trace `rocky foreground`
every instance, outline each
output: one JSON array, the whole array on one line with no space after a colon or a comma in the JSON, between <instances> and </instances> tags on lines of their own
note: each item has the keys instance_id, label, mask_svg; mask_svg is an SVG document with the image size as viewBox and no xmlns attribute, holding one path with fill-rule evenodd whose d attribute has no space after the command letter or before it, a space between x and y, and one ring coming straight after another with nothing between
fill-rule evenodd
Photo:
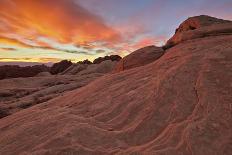
<instances>
[{"instance_id":1,"label":"rocky foreground","mask_svg":"<svg viewBox=\"0 0 232 155\"><path fill-rule=\"evenodd\" d=\"M119 62L113 73L104 75L85 86L66 93L49 101L34 106L0 119L0 154L12 155L17 154L64 154L97 155L112 154L181 155L232 155L232 149L232 68L232 26L231 22L205 16L198 16L187 19L177 30L175 35L168 42L162 55L158 57L154 56L153 62L146 64L140 62L141 57L146 58L142 52L137 52L138 57L133 57L133 62L141 63L139 66L127 61L131 59L130 55ZM128 62L130 68L126 68L123 62ZM149 56L149 52L143 52Z\"/></svg>"}]
</instances>

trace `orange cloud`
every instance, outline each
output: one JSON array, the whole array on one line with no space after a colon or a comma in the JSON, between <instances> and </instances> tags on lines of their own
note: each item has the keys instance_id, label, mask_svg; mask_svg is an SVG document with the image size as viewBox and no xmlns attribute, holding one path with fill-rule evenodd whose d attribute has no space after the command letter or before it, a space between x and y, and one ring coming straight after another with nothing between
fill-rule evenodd
<instances>
[{"instance_id":1,"label":"orange cloud","mask_svg":"<svg viewBox=\"0 0 232 155\"><path fill-rule=\"evenodd\" d=\"M145 37L136 42L132 47L132 48L137 49L150 45L156 45L160 44L160 46L166 42L167 38L163 36L158 36L156 37Z\"/></svg>"},{"instance_id":2,"label":"orange cloud","mask_svg":"<svg viewBox=\"0 0 232 155\"><path fill-rule=\"evenodd\" d=\"M51 38L59 42L64 43L73 43L78 44L89 43L98 41L107 42L115 42L120 40L120 35L113 29L107 26L104 22L100 17L94 15L76 3L72 0L53 0L49 1L45 0L1 0L0 3L0 19L4 20L3 24L0 24L0 27L4 27L4 31L0 30L0 34L16 34L26 39L35 40L39 37L46 37Z\"/></svg>"},{"instance_id":3,"label":"orange cloud","mask_svg":"<svg viewBox=\"0 0 232 155\"><path fill-rule=\"evenodd\" d=\"M7 45L11 45L15 46L20 47L32 48L33 46L26 44L16 39L8 38L0 36L0 43L3 44Z\"/></svg>"},{"instance_id":4,"label":"orange cloud","mask_svg":"<svg viewBox=\"0 0 232 155\"><path fill-rule=\"evenodd\" d=\"M53 58L0 58L0 62L37 62L44 63L51 62L55 63L56 62L61 61L61 59Z\"/></svg>"},{"instance_id":5,"label":"orange cloud","mask_svg":"<svg viewBox=\"0 0 232 155\"><path fill-rule=\"evenodd\" d=\"M120 23L110 27L105 22L102 18L92 13L78 4L76 0L0 0L0 48L5 51L13 51L13 47L18 51L23 51L22 48L31 49L29 57L33 57L33 59L19 59L26 61L34 61L34 56L45 49L49 52L60 51L68 53L66 58L73 57L74 55L78 58L82 58L82 56L94 58L100 55L113 53L123 56L141 47L157 43L158 38L147 37L147 30L142 23L135 18L124 24ZM54 57L64 58L64 55L51 55L49 56ZM18 52L14 57L22 57L22 52ZM45 61L38 58L36 61ZM106 51L104 53L98 51Z\"/></svg>"}]
</instances>

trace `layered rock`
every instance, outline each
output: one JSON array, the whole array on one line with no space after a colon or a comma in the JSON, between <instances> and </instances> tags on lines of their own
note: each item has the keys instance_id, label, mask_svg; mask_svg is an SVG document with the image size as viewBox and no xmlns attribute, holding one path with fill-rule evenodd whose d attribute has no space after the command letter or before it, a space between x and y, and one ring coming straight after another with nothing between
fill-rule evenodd
<instances>
[{"instance_id":1,"label":"layered rock","mask_svg":"<svg viewBox=\"0 0 232 155\"><path fill-rule=\"evenodd\" d=\"M94 60L93 62L94 64L98 64L104 61L109 60L113 61L117 61L121 60L121 57L117 55L109 55L111 56L100 57Z\"/></svg>"},{"instance_id":2,"label":"layered rock","mask_svg":"<svg viewBox=\"0 0 232 155\"><path fill-rule=\"evenodd\" d=\"M219 19L212 17L204 15L200 15L202 16L197 16L188 18L188 19L181 24L180 24L179 28L177 28L175 33L173 37L170 39L168 41L164 47L166 49L171 47L181 42L198 38L201 38L211 36L226 35L226 34L230 35L232 32L232 22L227 20Z\"/></svg>"},{"instance_id":3,"label":"layered rock","mask_svg":"<svg viewBox=\"0 0 232 155\"><path fill-rule=\"evenodd\" d=\"M75 75L79 74L80 75L84 74L97 73L107 73L111 72L114 68L116 64L121 58L120 56L116 55L112 55L110 56L100 57L94 60L93 63L87 60L79 62L75 64L74 64L61 73L60 74L64 75L66 74L71 75Z\"/></svg>"},{"instance_id":4,"label":"layered rock","mask_svg":"<svg viewBox=\"0 0 232 155\"><path fill-rule=\"evenodd\" d=\"M167 154L178 155L182 154L187 155L230 155L232 151L231 147L232 131L231 133L232 123L231 111L232 95L231 79L232 75L232 35L228 34L219 34L178 43L173 47L168 49L164 55L157 60L147 65L128 70L115 74L109 74L94 81L86 86L68 93L53 100L16 113L0 120L0 154L97 154L101 155L116 154L148 154L162 155Z\"/></svg>"},{"instance_id":5,"label":"layered rock","mask_svg":"<svg viewBox=\"0 0 232 155\"><path fill-rule=\"evenodd\" d=\"M79 72L84 70L90 65L86 64L83 64L78 63L74 64L69 67L64 71L61 73L59 74L64 75L75 75L79 73Z\"/></svg>"},{"instance_id":6,"label":"layered rock","mask_svg":"<svg viewBox=\"0 0 232 155\"><path fill-rule=\"evenodd\" d=\"M158 59L164 54L164 50L160 47L152 46L148 46L143 48L142 48L133 52L125 57L119 61L114 70L114 72L118 72L129 69L141 66L143 66L152 62Z\"/></svg>"},{"instance_id":7,"label":"layered rock","mask_svg":"<svg viewBox=\"0 0 232 155\"><path fill-rule=\"evenodd\" d=\"M64 71L73 64L71 61L65 60L61 60L63 61L53 64L53 65L50 70L51 75L52 74L56 74L60 73Z\"/></svg>"},{"instance_id":8,"label":"layered rock","mask_svg":"<svg viewBox=\"0 0 232 155\"><path fill-rule=\"evenodd\" d=\"M112 72L117 62L117 61L106 60L98 64L96 64L88 65L86 69L79 72L78 71L78 75L84 75L94 73L100 73L104 74Z\"/></svg>"},{"instance_id":9,"label":"layered rock","mask_svg":"<svg viewBox=\"0 0 232 155\"><path fill-rule=\"evenodd\" d=\"M5 66L0 66L0 80L5 79L11 78L28 77L32 77L36 75L41 72L47 72L49 71L49 67L48 67L44 65L39 65L31 66L21 67L16 65L12 66L7 65Z\"/></svg>"}]
</instances>

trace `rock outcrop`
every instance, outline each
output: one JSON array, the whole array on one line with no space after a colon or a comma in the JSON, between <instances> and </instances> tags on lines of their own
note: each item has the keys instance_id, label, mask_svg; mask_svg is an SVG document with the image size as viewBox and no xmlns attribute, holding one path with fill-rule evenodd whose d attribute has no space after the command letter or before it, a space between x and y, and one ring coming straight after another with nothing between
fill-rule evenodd
<instances>
[{"instance_id":1,"label":"rock outcrop","mask_svg":"<svg viewBox=\"0 0 232 155\"><path fill-rule=\"evenodd\" d=\"M98 64L104 61L109 60L113 61L117 61L121 60L121 57L117 55L109 55L111 56L100 57L94 60L93 62L94 64Z\"/></svg>"},{"instance_id":2,"label":"rock outcrop","mask_svg":"<svg viewBox=\"0 0 232 155\"><path fill-rule=\"evenodd\" d=\"M142 48L133 52L125 57L119 61L114 70L114 72L118 72L129 69L141 66L143 66L152 62L158 59L164 54L164 50L160 47L152 46L148 46L143 48Z\"/></svg>"},{"instance_id":3,"label":"rock outcrop","mask_svg":"<svg viewBox=\"0 0 232 155\"><path fill-rule=\"evenodd\" d=\"M55 74L56 74L60 73L64 71L73 64L71 61L65 60L63 60L59 62L54 64L53 65L50 70L50 73L54 75Z\"/></svg>"},{"instance_id":4,"label":"rock outcrop","mask_svg":"<svg viewBox=\"0 0 232 155\"><path fill-rule=\"evenodd\" d=\"M164 47L166 49L171 47L181 42L198 38L203 38L203 37L223 35L228 34L229 36L232 32L232 22L227 20L219 19L212 17L204 15L199 16L191 17L190 17L179 26L179 28L177 28L175 33L173 37L170 39L169 39L167 43Z\"/></svg>"},{"instance_id":5,"label":"rock outcrop","mask_svg":"<svg viewBox=\"0 0 232 155\"><path fill-rule=\"evenodd\" d=\"M0 154L56 154L107 155L112 154L123 155L144 154L148 155L152 154L159 155L230 155L232 152L231 138L232 140L232 119L231 115L232 91L231 81L232 73L232 34L225 33L215 35L210 35L206 37L195 38L191 40L180 42L173 47L166 50L165 54L157 60L149 64L114 74L108 74L92 82L86 86L68 93L42 104L15 113L0 120Z\"/></svg>"},{"instance_id":6,"label":"rock outcrop","mask_svg":"<svg viewBox=\"0 0 232 155\"><path fill-rule=\"evenodd\" d=\"M5 79L11 78L28 77L32 77L36 75L41 72L47 72L49 71L49 67L48 67L44 65L39 65L31 66L21 67L16 65L12 66L7 65L5 66L0 66L0 80Z\"/></svg>"},{"instance_id":7,"label":"rock outcrop","mask_svg":"<svg viewBox=\"0 0 232 155\"><path fill-rule=\"evenodd\" d=\"M69 67L61 73L59 74L64 75L75 75L79 73L79 72L84 70L91 64L83 64L78 63L74 64Z\"/></svg>"},{"instance_id":8,"label":"rock outcrop","mask_svg":"<svg viewBox=\"0 0 232 155\"><path fill-rule=\"evenodd\" d=\"M112 72L117 62L117 61L106 60L98 64L96 64L88 65L86 69L79 72L78 71L78 75L83 75L95 73L100 73L104 74Z\"/></svg>"},{"instance_id":9,"label":"rock outcrop","mask_svg":"<svg viewBox=\"0 0 232 155\"><path fill-rule=\"evenodd\" d=\"M120 56L114 55L110 55L112 56L107 56L102 58L102 57L95 59L93 63L89 63L89 61L77 62L79 63L74 64L61 73L59 74L66 75L78 75L96 73L107 73L111 72L114 68L116 64L121 58Z\"/></svg>"}]
</instances>

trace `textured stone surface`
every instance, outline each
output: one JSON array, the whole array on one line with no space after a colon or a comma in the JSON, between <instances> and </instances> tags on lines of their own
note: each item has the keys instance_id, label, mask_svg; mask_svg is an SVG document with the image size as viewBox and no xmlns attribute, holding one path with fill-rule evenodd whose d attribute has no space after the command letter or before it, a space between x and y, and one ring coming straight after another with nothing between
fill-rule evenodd
<instances>
[{"instance_id":1,"label":"textured stone surface","mask_svg":"<svg viewBox=\"0 0 232 155\"><path fill-rule=\"evenodd\" d=\"M21 67L16 65L10 66L11 65L7 65L3 66L0 66L0 80L5 79L11 78L28 77L32 77L36 75L41 72L48 72L50 68L44 65L39 65L31 66Z\"/></svg>"},{"instance_id":2,"label":"textured stone surface","mask_svg":"<svg viewBox=\"0 0 232 155\"><path fill-rule=\"evenodd\" d=\"M193 39L206 37L209 36L227 35L231 35L232 33L232 22L227 20L219 19L213 17L202 15L201 16L197 16L188 18L188 19L181 24L180 24L179 28L177 28L175 33L173 37L170 39L168 41L164 48L169 48L181 42Z\"/></svg>"},{"instance_id":3,"label":"textured stone surface","mask_svg":"<svg viewBox=\"0 0 232 155\"><path fill-rule=\"evenodd\" d=\"M56 74L60 73L64 71L72 65L74 64L70 61L66 60L63 60L59 62L54 64L51 68L50 71L51 74Z\"/></svg>"},{"instance_id":4,"label":"textured stone surface","mask_svg":"<svg viewBox=\"0 0 232 155\"><path fill-rule=\"evenodd\" d=\"M114 72L118 72L129 69L145 65L150 63L156 60L161 57L164 53L163 49L160 47L152 46L148 46L143 48L142 48L133 52L125 57L119 61L115 68Z\"/></svg>"},{"instance_id":5,"label":"textured stone surface","mask_svg":"<svg viewBox=\"0 0 232 155\"><path fill-rule=\"evenodd\" d=\"M124 71L119 73L106 75L92 82L86 86L68 93L47 102L21 111L0 119L0 154L77 154L86 155L121 154L125 155L129 154L182 155L230 155L232 152L232 118L231 114L232 110L232 83L231 79L232 75L232 35L222 35L197 38L182 42L167 50L163 56L154 62L147 65Z\"/></svg>"},{"instance_id":6,"label":"textured stone surface","mask_svg":"<svg viewBox=\"0 0 232 155\"><path fill-rule=\"evenodd\" d=\"M109 60L113 61L117 61L121 60L121 57L117 55L111 55L109 56L102 57L96 58L93 62L94 64L98 64L104 61Z\"/></svg>"}]
</instances>

